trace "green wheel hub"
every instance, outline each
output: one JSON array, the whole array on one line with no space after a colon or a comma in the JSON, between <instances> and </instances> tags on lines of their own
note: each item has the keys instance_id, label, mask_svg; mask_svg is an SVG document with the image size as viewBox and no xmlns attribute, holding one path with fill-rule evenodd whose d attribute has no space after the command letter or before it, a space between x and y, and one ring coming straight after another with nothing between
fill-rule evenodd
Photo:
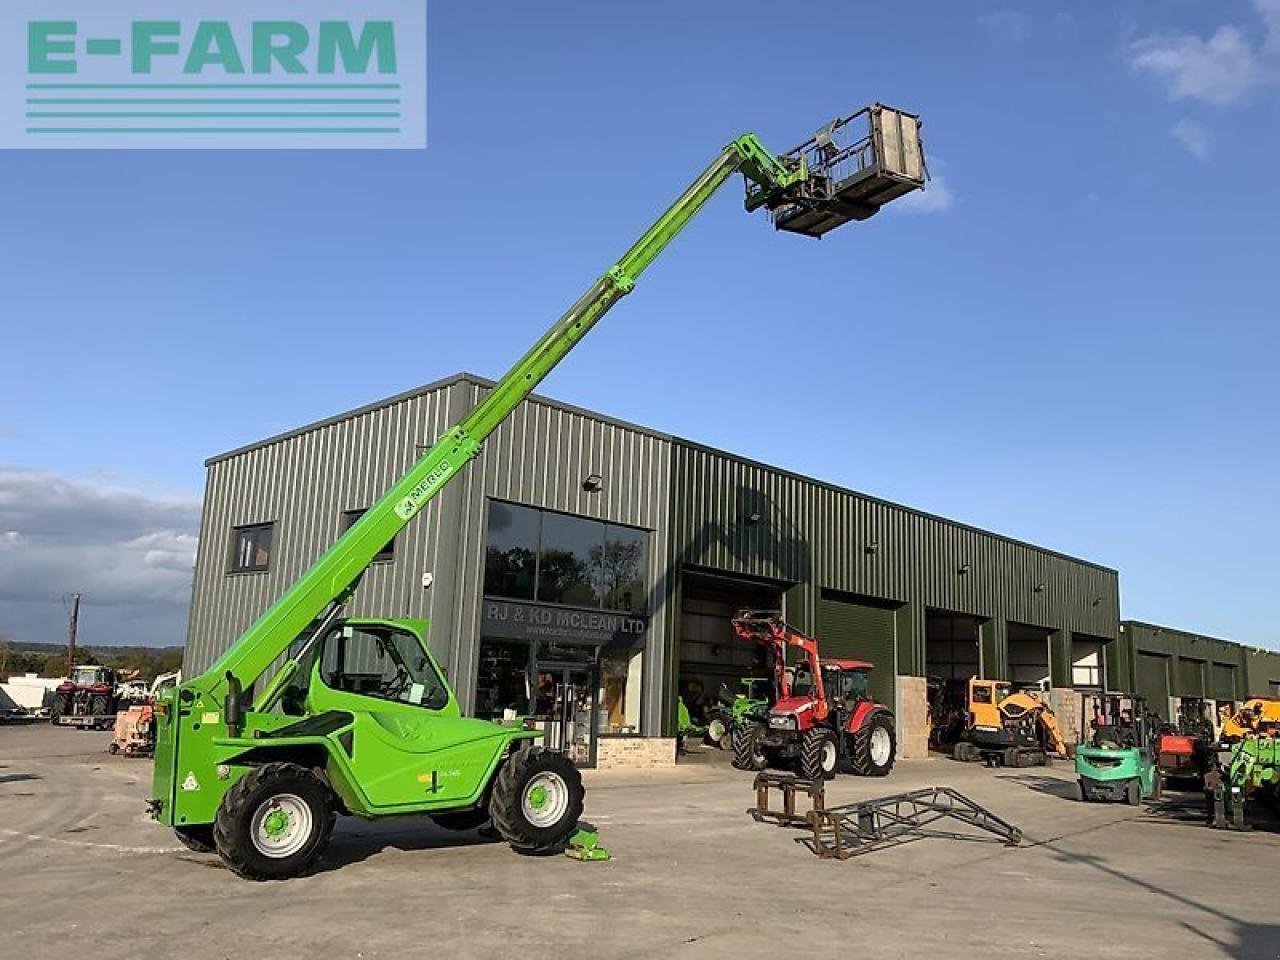
<instances>
[{"instance_id":1,"label":"green wheel hub","mask_svg":"<svg viewBox=\"0 0 1280 960\"><path fill-rule=\"evenodd\" d=\"M288 827L290 822L288 813L278 808L273 810L265 817L263 825L264 831L269 837L276 838L284 834Z\"/></svg>"},{"instance_id":2,"label":"green wheel hub","mask_svg":"<svg viewBox=\"0 0 1280 960\"><path fill-rule=\"evenodd\" d=\"M548 798L547 793L547 788L542 785L538 785L529 790L528 801L530 806L535 809L540 810L546 806Z\"/></svg>"}]
</instances>

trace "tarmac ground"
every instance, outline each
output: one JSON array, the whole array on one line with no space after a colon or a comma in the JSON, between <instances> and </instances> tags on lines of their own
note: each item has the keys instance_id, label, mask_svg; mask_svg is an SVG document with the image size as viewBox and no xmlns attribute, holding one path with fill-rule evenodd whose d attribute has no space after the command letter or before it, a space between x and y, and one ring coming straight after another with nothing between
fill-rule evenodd
<instances>
[{"instance_id":1,"label":"tarmac ground","mask_svg":"<svg viewBox=\"0 0 1280 960\"><path fill-rule=\"evenodd\" d=\"M1242 834L1205 827L1200 794L1172 794L1140 808L1079 802L1070 763L1026 770L994 770L941 758L900 762L887 779L840 776L828 786L827 806L935 785L950 785L1022 829L1025 839L1015 848L974 834L966 839L925 838L844 861L818 859L801 841L802 831L753 822L751 776L731 769L720 752L704 748L672 770L652 772L588 771L585 820L597 826L614 859L603 863L521 855L477 832L448 833L417 817L375 822L340 819L331 846L314 874L285 882L253 883L230 874L215 855L192 854L145 814L151 761L107 755L110 735L39 725L0 728L0 900L6 957L31 960L89 954L96 960L139 957L323 960L330 958L641 958L778 957L803 953L864 958L1135 958L1272 960L1280 955L1274 876L1280 861L1280 833L1267 826Z\"/></svg>"}]
</instances>

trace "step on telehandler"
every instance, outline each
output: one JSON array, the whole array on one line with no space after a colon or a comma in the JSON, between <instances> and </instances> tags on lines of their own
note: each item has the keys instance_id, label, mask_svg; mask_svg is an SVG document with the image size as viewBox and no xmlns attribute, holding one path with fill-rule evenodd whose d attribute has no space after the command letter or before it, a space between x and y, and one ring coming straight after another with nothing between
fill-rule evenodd
<instances>
[{"instance_id":1,"label":"step on telehandler","mask_svg":"<svg viewBox=\"0 0 1280 960\"><path fill-rule=\"evenodd\" d=\"M1053 711L1036 693L1015 690L1010 682L972 677L968 685L968 715L962 739L953 746L953 759L964 761L982 761L991 766L1017 767L1048 766L1053 758L1067 758L1066 746Z\"/></svg>"},{"instance_id":2,"label":"step on telehandler","mask_svg":"<svg viewBox=\"0 0 1280 960\"><path fill-rule=\"evenodd\" d=\"M584 807L580 774L564 754L532 745L541 733L520 721L499 724L461 716L457 700L426 645L427 622L418 619L342 617L362 575L378 553L478 455L484 441L614 304L631 291L641 273L736 172L745 175L747 211L768 210L776 229L816 237L853 220L865 220L894 199L924 187L926 176L917 117L877 104L831 123L794 150L774 155L751 133L733 140L637 242L589 288L462 421L449 430L201 675L188 680L158 701L152 813L193 850L215 850L233 871L252 879L286 878L307 870L324 850L338 813L370 818L419 813L450 829L471 829L491 819L495 831L520 851L547 851L565 846Z\"/></svg>"},{"instance_id":3,"label":"step on telehandler","mask_svg":"<svg viewBox=\"0 0 1280 960\"><path fill-rule=\"evenodd\" d=\"M832 779L840 769L866 776L886 776L891 770L897 753L894 714L869 696L868 676L874 665L862 660L820 659L817 641L787 624L778 611L741 611L731 624L739 638L764 647L776 694L767 708L741 716L732 731L733 765L739 769L759 771L769 766L793 766L807 780ZM798 650L801 658L793 668L786 664L787 649Z\"/></svg>"}]
</instances>

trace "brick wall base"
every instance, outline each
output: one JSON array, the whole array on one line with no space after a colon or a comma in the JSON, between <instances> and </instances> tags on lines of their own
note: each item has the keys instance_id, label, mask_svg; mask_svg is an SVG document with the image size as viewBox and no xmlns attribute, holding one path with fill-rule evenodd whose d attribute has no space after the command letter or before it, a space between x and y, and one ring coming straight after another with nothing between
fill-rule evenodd
<instances>
[{"instance_id":1,"label":"brick wall base","mask_svg":"<svg viewBox=\"0 0 1280 960\"><path fill-rule=\"evenodd\" d=\"M597 742L597 769L649 769L675 767L676 746L674 738L642 737L600 737Z\"/></svg>"},{"instance_id":2,"label":"brick wall base","mask_svg":"<svg viewBox=\"0 0 1280 960\"><path fill-rule=\"evenodd\" d=\"M1050 688L1048 695L1048 705L1055 715L1063 737L1069 748L1079 744L1081 739L1080 697L1073 688Z\"/></svg>"},{"instance_id":3,"label":"brick wall base","mask_svg":"<svg viewBox=\"0 0 1280 960\"><path fill-rule=\"evenodd\" d=\"M899 676L895 679L897 738L897 756L903 759L922 759L928 757L927 681L925 677L913 676Z\"/></svg>"}]
</instances>

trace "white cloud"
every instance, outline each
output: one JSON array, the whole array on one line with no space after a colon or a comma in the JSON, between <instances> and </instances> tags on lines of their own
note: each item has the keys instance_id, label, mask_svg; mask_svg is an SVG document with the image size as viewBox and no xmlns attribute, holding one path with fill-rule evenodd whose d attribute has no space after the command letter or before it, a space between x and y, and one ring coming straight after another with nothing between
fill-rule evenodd
<instances>
[{"instance_id":1,"label":"white cloud","mask_svg":"<svg viewBox=\"0 0 1280 960\"><path fill-rule=\"evenodd\" d=\"M1030 36L1032 25L1030 18L1022 11L1011 9L1005 9L978 16L977 23L996 39L1006 42L1016 44L1023 42Z\"/></svg>"},{"instance_id":2,"label":"white cloud","mask_svg":"<svg viewBox=\"0 0 1280 960\"><path fill-rule=\"evenodd\" d=\"M1176 123L1171 130L1171 134L1196 158L1203 161L1208 159L1210 148L1209 135L1203 125L1196 121L1188 118L1184 118Z\"/></svg>"},{"instance_id":3,"label":"white cloud","mask_svg":"<svg viewBox=\"0 0 1280 960\"><path fill-rule=\"evenodd\" d=\"M1227 106L1241 101L1256 89L1275 82L1280 75L1275 56L1280 53L1280 0L1254 0L1255 11L1263 21L1265 35L1259 43L1249 39L1241 28L1230 24L1220 26L1206 39L1190 34L1164 34L1147 37L1132 44L1130 65L1133 70L1155 76L1164 82L1169 97L1174 100L1193 99L1214 106Z\"/></svg>"},{"instance_id":4,"label":"white cloud","mask_svg":"<svg viewBox=\"0 0 1280 960\"><path fill-rule=\"evenodd\" d=\"M944 178L939 175L931 178L926 188L922 191L915 191L893 202L890 209L905 213L924 214L933 214L945 212L955 204L955 198Z\"/></svg>"},{"instance_id":5,"label":"white cloud","mask_svg":"<svg viewBox=\"0 0 1280 960\"><path fill-rule=\"evenodd\" d=\"M39 470L0 465L0 586L0 631L20 640L58 642L66 629L62 596L73 591L84 594L83 633L86 644L175 644L183 641L200 508L197 498L159 497Z\"/></svg>"}]
</instances>

